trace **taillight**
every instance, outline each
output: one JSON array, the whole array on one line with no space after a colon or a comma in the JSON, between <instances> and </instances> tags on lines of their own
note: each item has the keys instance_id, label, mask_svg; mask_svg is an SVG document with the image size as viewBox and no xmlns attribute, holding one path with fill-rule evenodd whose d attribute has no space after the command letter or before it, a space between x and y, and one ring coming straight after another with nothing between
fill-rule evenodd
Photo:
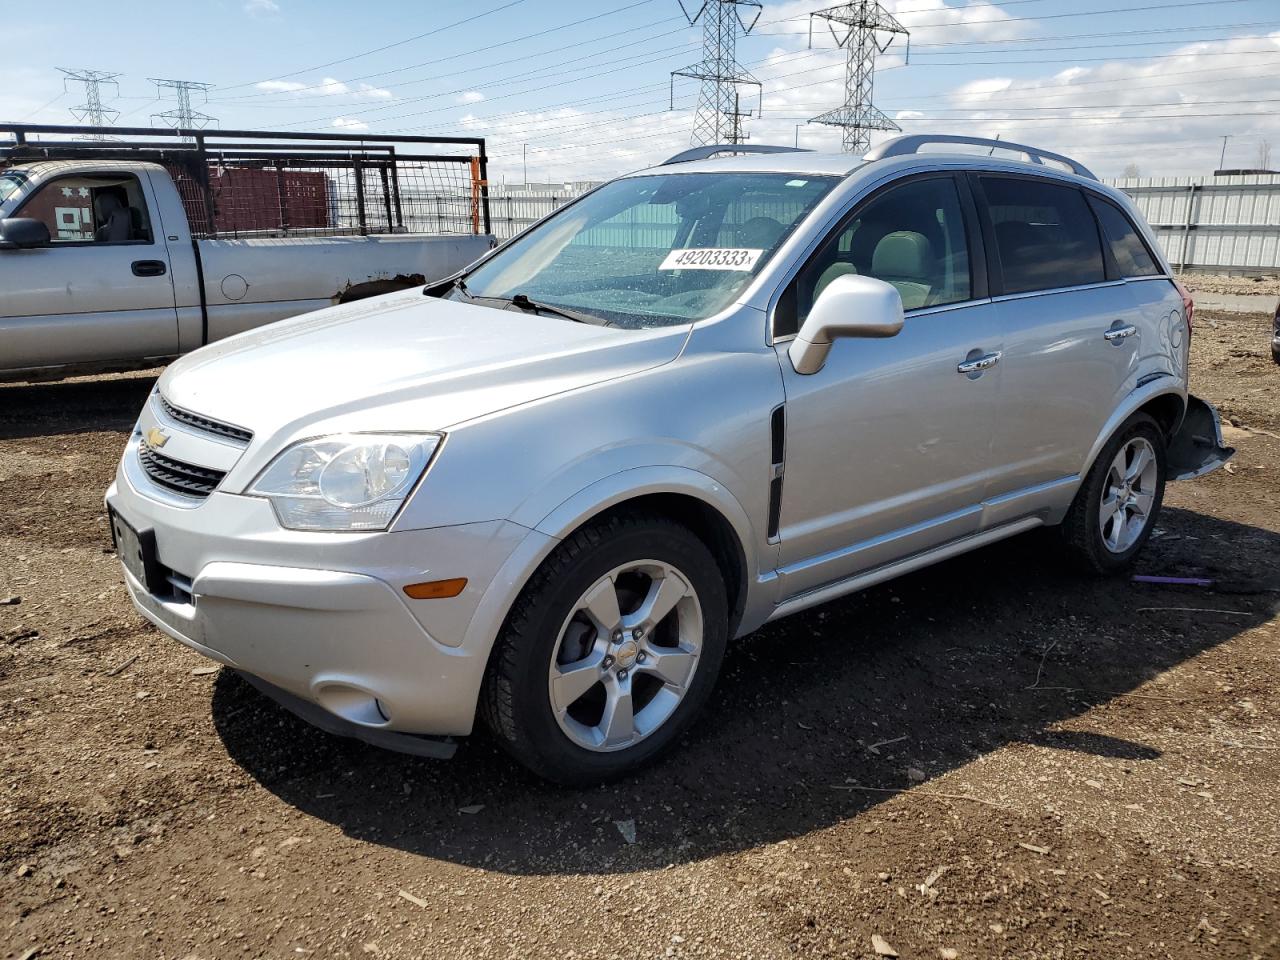
<instances>
[{"instance_id":1,"label":"taillight","mask_svg":"<svg viewBox=\"0 0 1280 960\"><path fill-rule=\"evenodd\" d=\"M1186 287L1174 278L1173 283L1181 297L1183 304L1189 334L1191 332L1193 321L1194 301Z\"/></svg>"}]
</instances>

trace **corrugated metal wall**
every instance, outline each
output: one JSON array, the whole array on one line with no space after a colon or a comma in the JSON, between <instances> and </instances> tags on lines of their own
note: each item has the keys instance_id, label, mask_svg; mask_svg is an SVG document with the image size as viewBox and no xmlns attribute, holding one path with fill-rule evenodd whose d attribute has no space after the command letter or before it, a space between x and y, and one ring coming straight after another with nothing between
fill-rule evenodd
<instances>
[{"instance_id":1,"label":"corrugated metal wall","mask_svg":"<svg viewBox=\"0 0 1280 960\"><path fill-rule=\"evenodd\" d=\"M1165 253L1176 269L1203 272L1280 273L1280 175L1246 175L1238 176L1179 178L1129 178L1107 181L1129 195L1152 226Z\"/></svg>"},{"instance_id":2,"label":"corrugated metal wall","mask_svg":"<svg viewBox=\"0 0 1280 960\"><path fill-rule=\"evenodd\" d=\"M1201 272L1280 273L1280 174L1181 178L1130 178L1106 181L1129 194L1154 229L1165 254L1176 269ZM492 187L490 193L493 230L503 240L592 188L595 184L567 184L555 187Z\"/></svg>"}]
</instances>

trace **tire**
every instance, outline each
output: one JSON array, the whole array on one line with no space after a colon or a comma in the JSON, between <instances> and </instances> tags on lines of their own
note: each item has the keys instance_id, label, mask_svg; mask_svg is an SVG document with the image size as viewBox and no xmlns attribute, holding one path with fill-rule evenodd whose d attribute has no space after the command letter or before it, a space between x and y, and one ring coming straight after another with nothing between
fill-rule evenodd
<instances>
[{"instance_id":1,"label":"tire","mask_svg":"<svg viewBox=\"0 0 1280 960\"><path fill-rule=\"evenodd\" d=\"M1111 574L1125 569L1146 543L1157 520L1162 503L1167 473L1165 436L1156 421L1139 412L1125 422L1102 449L1081 486L1061 526L1061 534L1077 561L1087 570L1099 574ZM1149 456L1151 466L1135 470L1138 451ZM1108 513L1104 497L1117 507Z\"/></svg>"},{"instance_id":2,"label":"tire","mask_svg":"<svg viewBox=\"0 0 1280 960\"><path fill-rule=\"evenodd\" d=\"M595 784L629 774L658 757L680 737L709 698L727 645L728 603L722 572L706 545L688 528L664 516L637 512L608 515L584 526L559 545L532 577L518 597L491 654L481 698L481 716L506 751L541 778L572 786Z\"/></svg>"},{"instance_id":3,"label":"tire","mask_svg":"<svg viewBox=\"0 0 1280 960\"><path fill-rule=\"evenodd\" d=\"M1273 343L1271 350L1271 355L1274 363L1280 365L1280 347L1278 347Z\"/></svg>"}]
</instances>

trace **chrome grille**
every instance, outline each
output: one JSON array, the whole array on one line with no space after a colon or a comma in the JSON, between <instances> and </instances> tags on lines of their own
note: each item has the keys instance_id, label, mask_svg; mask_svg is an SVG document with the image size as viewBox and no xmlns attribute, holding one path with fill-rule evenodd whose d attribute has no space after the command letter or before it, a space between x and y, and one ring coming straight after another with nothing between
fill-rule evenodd
<instances>
[{"instance_id":1,"label":"chrome grille","mask_svg":"<svg viewBox=\"0 0 1280 960\"><path fill-rule=\"evenodd\" d=\"M231 439L248 445L252 438L252 431L212 419L174 406L161 394L157 392L156 396L165 414L171 419L207 433Z\"/></svg>"},{"instance_id":2,"label":"chrome grille","mask_svg":"<svg viewBox=\"0 0 1280 960\"><path fill-rule=\"evenodd\" d=\"M190 464L167 457L148 445L145 441L139 441L138 456L144 471L153 482L166 489L192 497L203 498L209 496L225 476L224 472Z\"/></svg>"}]
</instances>

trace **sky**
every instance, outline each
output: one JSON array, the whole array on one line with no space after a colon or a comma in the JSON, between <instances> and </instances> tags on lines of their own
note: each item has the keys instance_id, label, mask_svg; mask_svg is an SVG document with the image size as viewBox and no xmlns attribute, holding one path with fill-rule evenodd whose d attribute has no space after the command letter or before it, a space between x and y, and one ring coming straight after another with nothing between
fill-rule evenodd
<instances>
[{"instance_id":1,"label":"sky","mask_svg":"<svg viewBox=\"0 0 1280 960\"><path fill-rule=\"evenodd\" d=\"M118 125L152 125L152 115L172 109L149 78L185 79L211 85L192 104L223 128L485 136L492 182L598 180L653 164L690 145L699 83L669 73L701 61L702 21L689 25L702 0L545 0L219 0L215 2L124 0L108 8L83 0L9 8L3 17L7 53L0 64L0 120L70 124L85 91L56 68L103 70L121 75L100 90ZM907 133L961 133L1026 143L1072 155L1103 177L1208 175L1218 166L1225 142L1225 167L1257 167L1271 149L1270 166L1280 167L1280 0L881 0L910 33L896 36L876 61L875 104ZM749 141L836 151L841 144L839 129L805 122L844 100L845 54L823 21L808 16L832 0L765 1L751 32L737 41L737 59L763 86L740 91ZM744 5L739 12L750 24L756 9Z\"/></svg>"}]
</instances>

